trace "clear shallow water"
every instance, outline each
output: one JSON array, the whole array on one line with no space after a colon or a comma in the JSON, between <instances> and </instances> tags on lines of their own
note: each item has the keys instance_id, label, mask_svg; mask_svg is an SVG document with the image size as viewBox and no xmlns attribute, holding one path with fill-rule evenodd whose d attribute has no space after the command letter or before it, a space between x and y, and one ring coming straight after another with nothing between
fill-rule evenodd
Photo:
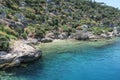
<instances>
[{"instance_id":1,"label":"clear shallow water","mask_svg":"<svg viewBox=\"0 0 120 80\"><path fill-rule=\"evenodd\" d=\"M91 42L76 42L72 43L72 41L64 41L60 43L44 44L42 44L42 47L40 47L43 51L43 56L40 60L28 65L28 67L13 69L9 70L9 73L1 72L0 73L1 77L0 75L1 80L119 80L120 78L120 40L113 43L108 44L104 45L107 42L95 42L97 43Z\"/></svg>"}]
</instances>

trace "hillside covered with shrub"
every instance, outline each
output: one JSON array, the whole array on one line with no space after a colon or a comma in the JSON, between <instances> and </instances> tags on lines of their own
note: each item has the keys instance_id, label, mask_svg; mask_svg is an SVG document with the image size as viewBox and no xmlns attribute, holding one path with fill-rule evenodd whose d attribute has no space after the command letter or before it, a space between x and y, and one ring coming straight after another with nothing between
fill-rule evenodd
<instances>
[{"instance_id":1,"label":"hillside covered with shrub","mask_svg":"<svg viewBox=\"0 0 120 80\"><path fill-rule=\"evenodd\" d=\"M46 34L48 32L53 32L56 34L58 34L60 32L68 32L68 34L73 33L77 30L75 29L80 29L80 26L85 25L87 25L88 26L90 31L95 31L93 32L97 34L103 31L101 30L104 29L105 31L109 31L112 30L113 27L117 27L120 26L120 10L116 8L109 6L108 6L104 3L98 3L94 1L90 0L0 0L0 37L4 37L6 40L7 41L10 39L15 39L22 38L26 39L29 36L35 38L43 38Z\"/></svg>"}]
</instances>

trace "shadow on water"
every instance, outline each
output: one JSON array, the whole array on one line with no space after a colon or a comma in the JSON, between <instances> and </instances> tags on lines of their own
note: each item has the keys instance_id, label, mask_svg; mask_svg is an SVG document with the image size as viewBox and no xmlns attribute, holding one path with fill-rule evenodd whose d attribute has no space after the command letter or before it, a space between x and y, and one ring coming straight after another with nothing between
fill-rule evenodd
<instances>
[{"instance_id":1,"label":"shadow on water","mask_svg":"<svg viewBox=\"0 0 120 80\"><path fill-rule=\"evenodd\" d=\"M6 77L8 76L11 77L9 76L13 77L15 76L16 77L29 77L35 75L39 74L38 73L41 74L42 72L42 71L44 68L44 63L43 65L44 59L41 57L40 59L26 64L23 64L19 67L15 67L7 69L3 71L4 70L0 71L0 75L2 75L2 77ZM38 71L39 69L39 73ZM0 80L1 80L1 79L0 78ZM6 78L6 80L7 80L7 79ZM8 78L8 80L9 80L9 79ZM40 73L40 72L41 72L41 73Z\"/></svg>"},{"instance_id":2,"label":"shadow on water","mask_svg":"<svg viewBox=\"0 0 120 80\"><path fill-rule=\"evenodd\" d=\"M45 65L44 64L45 62L48 61L52 59L52 57L55 57L58 54L60 55L59 53L56 53L56 55L51 53L51 56L49 55L48 56L44 56L40 58L39 60L31 62L26 65L26 64L23 64L23 66L20 67L10 68L8 70L5 71L9 73L14 73L15 72L15 75L26 76L28 75L30 76L30 75L36 75L38 73L40 74L40 72L42 73L42 70L44 70ZM25 66L24 66L25 65ZM38 71L39 70L39 71Z\"/></svg>"}]
</instances>

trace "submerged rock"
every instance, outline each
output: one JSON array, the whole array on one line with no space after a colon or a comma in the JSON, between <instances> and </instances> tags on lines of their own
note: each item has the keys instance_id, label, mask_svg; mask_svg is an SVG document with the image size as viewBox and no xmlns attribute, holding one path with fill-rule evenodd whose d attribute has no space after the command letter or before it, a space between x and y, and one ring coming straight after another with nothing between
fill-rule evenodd
<instances>
[{"instance_id":1,"label":"submerged rock","mask_svg":"<svg viewBox=\"0 0 120 80\"><path fill-rule=\"evenodd\" d=\"M39 50L38 50L31 46L25 43L22 42L24 41L16 41L13 46L12 49L9 53L5 52L0 52L0 68L7 68L11 67L18 66L22 63L29 62L30 61L34 61L34 60L39 58L40 56L41 58L42 52Z\"/></svg>"}]
</instances>

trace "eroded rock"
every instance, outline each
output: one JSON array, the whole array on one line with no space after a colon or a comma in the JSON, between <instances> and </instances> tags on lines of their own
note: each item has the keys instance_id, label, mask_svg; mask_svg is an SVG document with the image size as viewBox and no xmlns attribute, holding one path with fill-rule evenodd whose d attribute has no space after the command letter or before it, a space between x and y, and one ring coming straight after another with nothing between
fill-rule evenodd
<instances>
[{"instance_id":1,"label":"eroded rock","mask_svg":"<svg viewBox=\"0 0 120 80\"><path fill-rule=\"evenodd\" d=\"M38 50L35 48L25 43L21 40L22 41L16 41L13 46L11 51L9 53L5 52L0 52L0 68L6 68L15 66L19 66L21 63L33 61L41 57L42 53L40 50Z\"/></svg>"}]
</instances>

